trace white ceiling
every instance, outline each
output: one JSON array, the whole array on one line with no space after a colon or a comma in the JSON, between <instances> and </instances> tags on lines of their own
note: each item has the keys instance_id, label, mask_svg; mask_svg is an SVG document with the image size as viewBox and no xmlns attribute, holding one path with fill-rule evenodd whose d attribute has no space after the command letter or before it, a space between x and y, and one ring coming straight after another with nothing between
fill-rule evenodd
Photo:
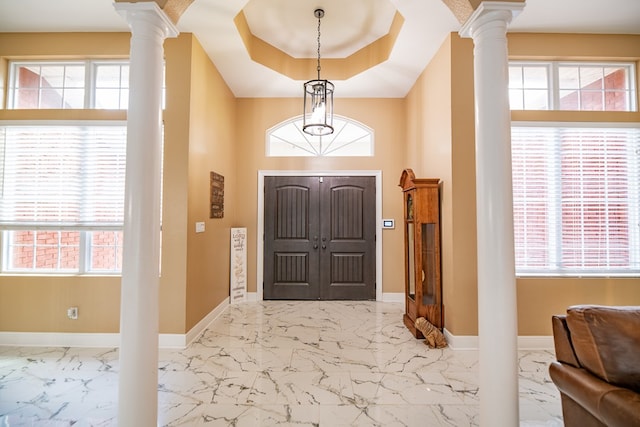
<instances>
[{"instance_id":1,"label":"white ceiling","mask_svg":"<svg viewBox=\"0 0 640 427\"><path fill-rule=\"evenodd\" d=\"M250 60L232 19L243 9L253 34L295 57L316 57L317 41L317 21L313 14L314 8L321 7L327 12L321 23L321 53L323 58L345 57L385 34L397 9L405 20L389 59L347 80L337 81L326 75L321 76L335 82L335 97L404 97L450 31L458 31L461 26L441 0L317 0L310 2L303 0L195 0L183 15L177 25L180 31L194 33L235 95L239 97L295 97L301 94L303 81L296 81ZM528 0L524 10L511 24L510 31L640 34L640 0ZM112 0L0 0L0 32L67 31L129 31L126 22L114 9Z\"/></svg>"}]
</instances>

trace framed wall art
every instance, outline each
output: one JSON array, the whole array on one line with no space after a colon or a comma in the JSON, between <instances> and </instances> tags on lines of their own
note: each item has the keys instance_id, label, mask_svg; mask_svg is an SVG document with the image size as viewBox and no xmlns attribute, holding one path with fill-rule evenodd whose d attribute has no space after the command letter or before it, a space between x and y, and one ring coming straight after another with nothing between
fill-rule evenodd
<instances>
[{"instance_id":1,"label":"framed wall art","mask_svg":"<svg viewBox=\"0 0 640 427\"><path fill-rule=\"evenodd\" d=\"M224 176L221 175L214 172L210 172L210 218L224 218Z\"/></svg>"}]
</instances>

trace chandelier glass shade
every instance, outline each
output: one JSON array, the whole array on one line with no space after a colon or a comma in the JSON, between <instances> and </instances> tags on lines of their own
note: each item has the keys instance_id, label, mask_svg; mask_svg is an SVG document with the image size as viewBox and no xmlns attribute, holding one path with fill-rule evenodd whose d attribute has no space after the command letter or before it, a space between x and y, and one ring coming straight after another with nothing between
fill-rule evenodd
<instances>
[{"instance_id":1,"label":"chandelier glass shade","mask_svg":"<svg viewBox=\"0 0 640 427\"><path fill-rule=\"evenodd\" d=\"M303 131L308 134L318 136L327 135L333 133L333 101L334 85L329 81L320 78L320 23L321 19L324 15L324 10L320 9L316 9L313 14L318 20L318 24L317 75L317 79L308 81L304 85L304 102L303 125Z\"/></svg>"}]
</instances>

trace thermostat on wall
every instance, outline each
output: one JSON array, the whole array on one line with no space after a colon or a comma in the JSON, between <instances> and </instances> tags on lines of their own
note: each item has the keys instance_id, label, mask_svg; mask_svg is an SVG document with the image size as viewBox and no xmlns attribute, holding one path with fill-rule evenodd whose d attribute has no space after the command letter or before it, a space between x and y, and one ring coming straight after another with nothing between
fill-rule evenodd
<instances>
[{"instance_id":1,"label":"thermostat on wall","mask_svg":"<svg viewBox=\"0 0 640 427\"><path fill-rule=\"evenodd\" d=\"M395 227L395 220L393 219L383 219L382 222L382 228L385 229L394 229Z\"/></svg>"}]
</instances>

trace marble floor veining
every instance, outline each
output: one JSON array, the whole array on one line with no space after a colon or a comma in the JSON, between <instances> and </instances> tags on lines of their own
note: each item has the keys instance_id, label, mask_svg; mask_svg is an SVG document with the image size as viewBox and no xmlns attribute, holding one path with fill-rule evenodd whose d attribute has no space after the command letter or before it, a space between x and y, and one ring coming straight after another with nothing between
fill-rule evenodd
<instances>
[{"instance_id":1,"label":"marble floor veining","mask_svg":"<svg viewBox=\"0 0 640 427\"><path fill-rule=\"evenodd\" d=\"M338 302L264 301L229 306L193 344L182 350L159 350L158 424L164 426L454 426L476 426L479 422L478 351L431 349L411 335L402 323L402 304L367 302ZM70 348L0 347L0 426L116 426L118 397L118 349ZM552 351L520 351L519 356L520 426L562 426L559 394L548 376L548 366L554 356Z\"/></svg>"}]
</instances>

